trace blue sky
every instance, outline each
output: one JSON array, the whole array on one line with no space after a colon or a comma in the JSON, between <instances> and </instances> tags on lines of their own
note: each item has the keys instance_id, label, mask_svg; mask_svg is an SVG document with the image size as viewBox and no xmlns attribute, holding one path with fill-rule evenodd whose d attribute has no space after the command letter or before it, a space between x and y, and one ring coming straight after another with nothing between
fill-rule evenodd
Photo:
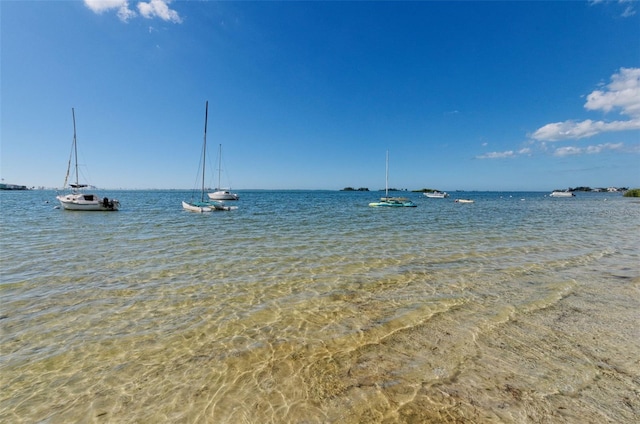
<instances>
[{"instance_id":1,"label":"blue sky","mask_svg":"<svg viewBox=\"0 0 640 424\"><path fill-rule=\"evenodd\" d=\"M238 189L340 189L346 186L384 188L386 150L390 156L389 186L408 189L433 188L444 190L547 190L584 185L594 187L640 187L640 6L637 1L481 2L329 2L99 1L5 1L0 2L1 36L0 172L4 182L31 186L62 187L73 136L71 108L75 109L81 172L85 181L102 188L193 188L196 184L204 127L205 101L209 100L209 170L215 171L218 144L223 144L223 185ZM214 171L206 179L214 187Z\"/></svg>"}]
</instances>

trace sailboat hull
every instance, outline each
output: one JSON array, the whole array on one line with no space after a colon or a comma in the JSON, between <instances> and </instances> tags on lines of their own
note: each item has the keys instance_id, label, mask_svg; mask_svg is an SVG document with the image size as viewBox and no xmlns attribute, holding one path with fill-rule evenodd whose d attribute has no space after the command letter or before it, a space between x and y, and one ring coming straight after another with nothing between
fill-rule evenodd
<instances>
[{"instance_id":1,"label":"sailboat hull","mask_svg":"<svg viewBox=\"0 0 640 424\"><path fill-rule=\"evenodd\" d=\"M211 212L212 210L211 206L206 205L202 203L197 204L193 203L189 203L184 201L182 201L182 205L184 209L189 211L201 213L204 212Z\"/></svg>"},{"instance_id":2,"label":"sailboat hull","mask_svg":"<svg viewBox=\"0 0 640 424\"><path fill-rule=\"evenodd\" d=\"M375 202L369 203L369 207L418 207L415 203L408 199L404 197L389 197L388 192L389 192L388 185L389 163L389 155L387 150L386 159L386 164L385 187L385 196L381 198L379 202Z\"/></svg>"},{"instance_id":3,"label":"sailboat hull","mask_svg":"<svg viewBox=\"0 0 640 424\"><path fill-rule=\"evenodd\" d=\"M67 210L82 211L117 211L120 206L119 201L115 199L109 199L105 197L101 199L97 196L92 194L72 193L73 194L61 195L56 197L63 209Z\"/></svg>"},{"instance_id":4,"label":"sailboat hull","mask_svg":"<svg viewBox=\"0 0 640 424\"><path fill-rule=\"evenodd\" d=\"M371 207L417 207L417 205L411 201L409 200L404 201L390 200L381 200L383 201L369 203L370 208Z\"/></svg>"},{"instance_id":5,"label":"sailboat hull","mask_svg":"<svg viewBox=\"0 0 640 424\"><path fill-rule=\"evenodd\" d=\"M209 193L207 194L210 200L238 200L239 198L240 197L236 194L225 190L220 190L213 193Z\"/></svg>"},{"instance_id":6,"label":"sailboat hull","mask_svg":"<svg viewBox=\"0 0 640 424\"><path fill-rule=\"evenodd\" d=\"M110 199L106 197L102 198L94 194L89 194L78 191L88 185L79 183L77 145L75 117L75 111L72 107L73 127L73 139L71 156L69 160L67 172L63 186L66 188L73 158L75 162L75 183L69 184L69 186L72 190L71 193L58 195L56 198L60 203L64 210L83 211L117 211L121 205L117 199Z\"/></svg>"},{"instance_id":7,"label":"sailboat hull","mask_svg":"<svg viewBox=\"0 0 640 424\"><path fill-rule=\"evenodd\" d=\"M182 201L182 205L184 209L193 212L202 213L206 212L223 211L228 211L237 209L237 206L227 206L221 202L193 202L193 203Z\"/></svg>"},{"instance_id":8,"label":"sailboat hull","mask_svg":"<svg viewBox=\"0 0 640 424\"><path fill-rule=\"evenodd\" d=\"M198 213L218 211L227 211L237 209L237 206L226 206L222 200L237 200L237 197L228 199L224 198L215 198L210 195L220 193L220 191L207 195L213 200L209 201L205 201L204 195L205 191L204 180L205 182L206 146L207 125L208 119L208 100L205 104L205 117L204 134L202 160L202 184L200 201L192 201L190 202L182 201L182 205L185 210ZM233 193L225 192L231 194Z\"/></svg>"}]
</instances>

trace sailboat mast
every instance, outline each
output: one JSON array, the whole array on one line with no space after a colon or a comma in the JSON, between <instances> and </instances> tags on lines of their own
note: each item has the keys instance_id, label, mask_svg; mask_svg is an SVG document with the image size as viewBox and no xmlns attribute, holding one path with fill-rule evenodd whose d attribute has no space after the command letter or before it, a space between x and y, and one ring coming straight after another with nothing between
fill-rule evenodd
<instances>
[{"instance_id":1,"label":"sailboat mast","mask_svg":"<svg viewBox=\"0 0 640 424\"><path fill-rule=\"evenodd\" d=\"M205 180L206 153L206 135L207 131L208 113L208 101L206 101L205 112L205 124L204 131L203 154L203 164L202 183L201 202L205 201L204 200Z\"/></svg>"},{"instance_id":2,"label":"sailboat mast","mask_svg":"<svg viewBox=\"0 0 640 424\"><path fill-rule=\"evenodd\" d=\"M79 184L78 165L77 152L76 131L75 115L74 108L72 108L72 114L74 131L73 142L74 149L75 167L75 183L77 187Z\"/></svg>"},{"instance_id":3,"label":"sailboat mast","mask_svg":"<svg viewBox=\"0 0 640 424\"><path fill-rule=\"evenodd\" d=\"M220 143L219 145L219 152L218 156L219 156L218 175L218 187L215 189L217 190L221 190L221 150L222 148Z\"/></svg>"},{"instance_id":4,"label":"sailboat mast","mask_svg":"<svg viewBox=\"0 0 640 424\"><path fill-rule=\"evenodd\" d=\"M388 182L389 164L389 153L387 149L386 156L386 168L385 187L385 195L388 199Z\"/></svg>"}]
</instances>

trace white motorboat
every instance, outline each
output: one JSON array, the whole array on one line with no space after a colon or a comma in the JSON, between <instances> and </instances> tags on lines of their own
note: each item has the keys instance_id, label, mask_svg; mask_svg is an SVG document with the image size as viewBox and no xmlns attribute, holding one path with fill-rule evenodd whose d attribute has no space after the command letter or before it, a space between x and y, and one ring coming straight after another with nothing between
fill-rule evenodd
<instances>
[{"instance_id":1,"label":"white motorboat","mask_svg":"<svg viewBox=\"0 0 640 424\"><path fill-rule=\"evenodd\" d=\"M424 192L423 195L429 198L444 198L449 197L449 194L445 192L435 191L431 192Z\"/></svg>"},{"instance_id":2,"label":"white motorboat","mask_svg":"<svg viewBox=\"0 0 640 424\"><path fill-rule=\"evenodd\" d=\"M63 186L66 189L73 157L75 168L75 183L69 184L72 193L58 195L56 198L60 203L63 209L67 210L82 211L117 211L121 205L117 199L110 199L106 197L102 197L95 194L84 193L80 191L89 185L79 183L78 163L77 154L77 144L75 118L75 113L72 107L72 112L74 132L71 155L68 163L68 167Z\"/></svg>"},{"instance_id":3,"label":"white motorboat","mask_svg":"<svg viewBox=\"0 0 640 424\"><path fill-rule=\"evenodd\" d=\"M66 210L85 211L117 211L120 205L118 199L110 199L106 197L102 198L94 194L76 193L72 193L70 194L57 196L57 198L60 202L62 207Z\"/></svg>"},{"instance_id":4,"label":"white motorboat","mask_svg":"<svg viewBox=\"0 0 640 424\"><path fill-rule=\"evenodd\" d=\"M575 194L571 192L567 191L554 191L548 196L553 197L575 197Z\"/></svg>"}]
</instances>

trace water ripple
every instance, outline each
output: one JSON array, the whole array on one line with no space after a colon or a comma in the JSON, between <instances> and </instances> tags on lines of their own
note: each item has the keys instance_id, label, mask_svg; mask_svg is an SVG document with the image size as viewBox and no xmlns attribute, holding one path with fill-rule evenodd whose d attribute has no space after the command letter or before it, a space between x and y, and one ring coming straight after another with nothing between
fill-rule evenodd
<instances>
[{"instance_id":1,"label":"water ripple","mask_svg":"<svg viewBox=\"0 0 640 424\"><path fill-rule=\"evenodd\" d=\"M42 200L48 192L2 193L0 316L1 373L0 421L13 422L452 422L520 422L525 414L532 421L587 422L591 420L630 422L640 420L637 392L640 371L638 334L640 237L631 230L640 224L640 207L620 197L603 202L596 196L559 201L537 193L522 193L511 198L495 193L468 193L477 200L472 206L416 197L418 208L398 211L375 210L366 206L377 193L310 192L245 192L236 212L194 215L180 209L181 192L118 192L124 209L116 213L75 213L56 210ZM25 208L25 199L40 206Z\"/></svg>"}]
</instances>

